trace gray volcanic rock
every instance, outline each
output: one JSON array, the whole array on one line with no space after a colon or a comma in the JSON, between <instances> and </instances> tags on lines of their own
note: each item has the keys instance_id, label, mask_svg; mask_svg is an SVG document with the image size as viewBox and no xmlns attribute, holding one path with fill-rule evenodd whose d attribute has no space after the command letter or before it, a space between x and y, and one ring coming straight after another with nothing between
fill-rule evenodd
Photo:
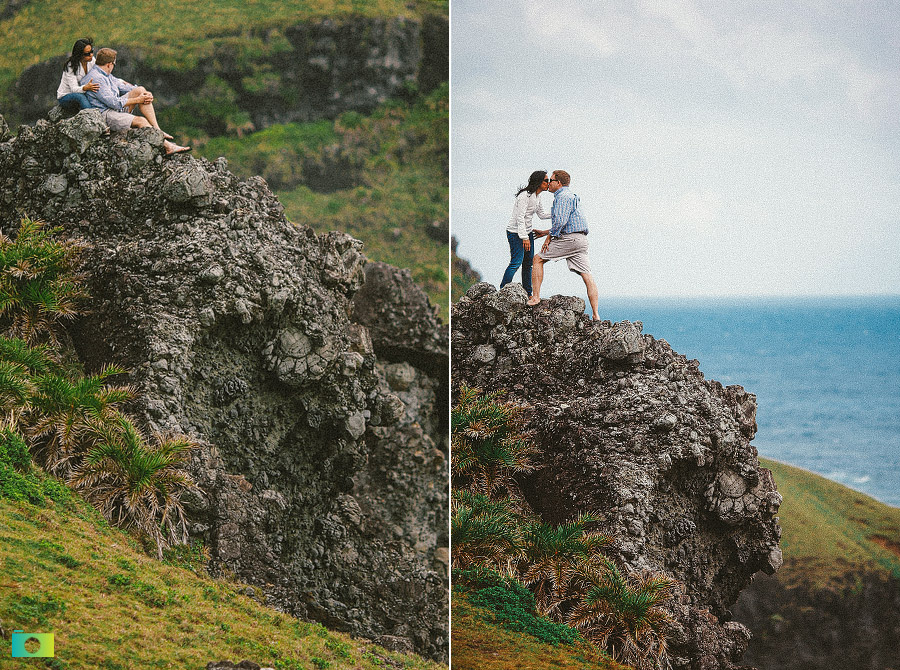
<instances>
[{"instance_id":1,"label":"gray volcanic rock","mask_svg":"<svg viewBox=\"0 0 900 670\"><path fill-rule=\"evenodd\" d=\"M152 129L129 131L126 137L98 134L97 111L87 110L64 122L21 127L16 138L0 143L0 226L14 231L22 214L41 218L90 243L85 262L92 309L69 330L77 350L89 370L112 361L132 369L127 380L142 391L134 412L152 430L183 432L204 443L190 466L203 492L190 501L191 533L210 549L213 571L230 574L258 588L265 602L291 613L440 659L447 655L447 434L443 398L448 397L446 336L423 294L408 281L401 292L370 292L377 314L415 313L421 321L412 337L402 326L390 331L400 355L386 360L377 355L369 328L378 321L353 322L353 298L364 286L367 262L359 241L339 232L317 235L307 226L290 224L263 179L237 180L221 158L212 163L183 155L164 158L161 133Z\"/></svg>"},{"instance_id":2,"label":"gray volcanic rock","mask_svg":"<svg viewBox=\"0 0 900 670\"><path fill-rule=\"evenodd\" d=\"M676 668L730 669L738 663L750 637L747 628L730 620L729 609L757 571L772 573L781 566L780 531L775 515L781 502L770 471L759 467L757 452L750 442L756 432L756 398L737 385L726 387L704 378L697 362L675 353L666 342L643 334L641 323L591 323L579 298L555 297L534 308L525 307L526 293L517 283L498 291L488 283L474 284L452 312L453 390L464 384L490 391L505 388L510 399L524 403L534 441L542 450L541 469L519 482L527 502L548 521L558 523L590 510L604 517L603 529L618 539L612 553L633 571L661 570L683 583L684 592L673 610L680 624L671 650Z\"/></svg>"}]
</instances>

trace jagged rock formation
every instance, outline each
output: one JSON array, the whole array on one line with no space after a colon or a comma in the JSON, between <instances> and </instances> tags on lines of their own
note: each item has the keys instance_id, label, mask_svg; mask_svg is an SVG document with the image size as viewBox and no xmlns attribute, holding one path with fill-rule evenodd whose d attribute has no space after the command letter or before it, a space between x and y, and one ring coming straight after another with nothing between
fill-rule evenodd
<instances>
[{"instance_id":1,"label":"jagged rock formation","mask_svg":"<svg viewBox=\"0 0 900 670\"><path fill-rule=\"evenodd\" d=\"M420 20L400 17L386 19L358 17L312 20L282 30L260 29L237 35L221 35L210 38L211 52L184 71L159 66L152 49L107 43L119 52L116 76L146 86L169 111L181 100L194 97L247 112L256 131L273 124L332 118L348 110L367 112L387 99L402 94L405 86L414 85L424 92L449 79L449 22L446 16L430 15ZM65 56L26 68L9 92L7 110L14 110L20 122L33 123L53 107ZM242 45L254 42L252 54L242 54ZM207 128L213 134L224 134L224 128Z\"/></svg>"},{"instance_id":2,"label":"jagged rock formation","mask_svg":"<svg viewBox=\"0 0 900 670\"><path fill-rule=\"evenodd\" d=\"M472 285L481 281L481 276L479 272L473 268L467 260L460 258L457 254L458 241L454 235L451 239L451 261L452 301L456 302Z\"/></svg>"},{"instance_id":3,"label":"jagged rock formation","mask_svg":"<svg viewBox=\"0 0 900 670\"><path fill-rule=\"evenodd\" d=\"M162 135L151 128L108 137L96 110L87 110L66 121L25 126L11 139L0 116L0 226L13 231L21 214L45 220L92 244L85 261L92 309L69 330L79 355L89 370L109 361L131 368L129 380L143 393L134 412L152 429L183 432L205 442L191 464L203 494L190 502L191 533L207 543L214 571L231 573L256 587L270 605L391 646L445 659L447 648L447 430L446 426L447 340L430 304L403 271L377 264L368 269L358 241L342 233L316 235L308 226L290 224L262 179L237 180L221 158L213 163L186 156L163 158ZM365 272L396 290L366 290ZM361 290L377 307L352 302ZM379 330L381 318L392 319L389 333Z\"/></svg>"},{"instance_id":4,"label":"jagged rock formation","mask_svg":"<svg viewBox=\"0 0 900 670\"><path fill-rule=\"evenodd\" d=\"M738 386L723 387L717 382L704 379L696 360L688 361L665 342L642 333L641 323L591 323L581 299L557 296L535 308L526 307L526 293L517 283L500 290L483 282L472 286L452 311L452 384L455 392L462 383L486 390L506 389L508 398L525 404L534 442L543 450L540 469L518 482L529 505L549 522L561 522L587 510L603 516L605 530L616 537L615 556L633 571L662 570L685 585L679 601L672 608L679 625L670 646L674 668L695 669L736 668L751 635L743 625L730 620L729 608L757 571L772 573L781 565L780 532L775 516L781 501L770 472L758 466L757 452L749 443L755 433L756 398Z\"/></svg>"},{"instance_id":5,"label":"jagged rock formation","mask_svg":"<svg viewBox=\"0 0 900 670\"><path fill-rule=\"evenodd\" d=\"M828 668L841 668L845 670L880 670L896 667L897 650L900 644L900 581L883 573L860 570L849 573L838 583L814 587L806 583L785 584L780 575L758 579L743 591L734 610L736 617L750 626L755 633L745 657L747 661L767 670L822 670Z\"/></svg>"}]
</instances>

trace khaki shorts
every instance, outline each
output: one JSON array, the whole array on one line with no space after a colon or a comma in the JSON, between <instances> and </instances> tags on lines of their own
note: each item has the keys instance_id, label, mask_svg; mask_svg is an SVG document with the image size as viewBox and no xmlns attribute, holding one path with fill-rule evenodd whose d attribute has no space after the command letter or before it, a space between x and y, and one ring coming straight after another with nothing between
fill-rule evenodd
<instances>
[{"instance_id":1,"label":"khaki shorts","mask_svg":"<svg viewBox=\"0 0 900 670\"><path fill-rule=\"evenodd\" d=\"M107 109L101 112L101 116L111 131L118 132L123 132L131 128L135 115L125 112L119 112Z\"/></svg>"},{"instance_id":2,"label":"khaki shorts","mask_svg":"<svg viewBox=\"0 0 900 670\"><path fill-rule=\"evenodd\" d=\"M552 238L546 251L537 252L534 256L539 256L546 261L566 259L569 270L579 274L590 273L590 267L589 263L587 235L580 233L568 233L556 238Z\"/></svg>"}]
</instances>

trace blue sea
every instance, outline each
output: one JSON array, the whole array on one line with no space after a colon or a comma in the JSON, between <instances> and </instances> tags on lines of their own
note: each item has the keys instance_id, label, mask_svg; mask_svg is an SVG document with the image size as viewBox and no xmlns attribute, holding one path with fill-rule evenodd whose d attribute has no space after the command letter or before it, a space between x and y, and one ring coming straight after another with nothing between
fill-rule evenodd
<instances>
[{"instance_id":1,"label":"blue sea","mask_svg":"<svg viewBox=\"0 0 900 670\"><path fill-rule=\"evenodd\" d=\"M894 506L900 506L900 297L858 298L648 299L602 299L600 309L602 319L643 321L643 332L668 341L677 352L698 360L705 377L725 384L739 384L758 397L758 432L753 442L761 455L807 469Z\"/></svg>"}]
</instances>

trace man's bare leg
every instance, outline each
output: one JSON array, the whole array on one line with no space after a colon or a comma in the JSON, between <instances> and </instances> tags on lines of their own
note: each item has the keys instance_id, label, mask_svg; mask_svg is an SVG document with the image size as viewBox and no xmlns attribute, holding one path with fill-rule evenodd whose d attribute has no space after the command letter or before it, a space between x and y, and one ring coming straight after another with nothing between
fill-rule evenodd
<instances>
[{"instance_id":1,"label":"man's bare leg","mask_svg":"<svg viewBox=\"0 0 900 670\"><path fill-rule=\"evenodd\" d=\"M533 293L531 298L527 302L528 305L533 306L540 303L540 288L543 277L543 264L545 263L544 259L537 254L535 254L533 258L532 277L532 289Z\"/></svg>"},{"instance_id":2,"label":"man's bare leg","mask_svg":"<svg viewBox=\"0 0 900 670\"><path fill-rule=\"evenodd\" d=\"M140 109L141 113L147 120L152 127L162 131L166 139L173 139L171 135L162 130L159 125L152 102L144 103L137 102L147 91L142 87L137 87L128 93L128 98L129 102L126 102L126 109L132 112L135 105Z\"/></svg>"},{"instance_id":3,"label":"man's bare leg","mask_svg":"<svg viewBox=\"0 0 900 670\"><path fill-rule=\"evenodd\" d=\"M589 300L592 310L592 316L593 320L598 321L600 320L598 309L598 289L590 273L581 273L581 276L585 283Z\"/></svg>"}]
</instances>

